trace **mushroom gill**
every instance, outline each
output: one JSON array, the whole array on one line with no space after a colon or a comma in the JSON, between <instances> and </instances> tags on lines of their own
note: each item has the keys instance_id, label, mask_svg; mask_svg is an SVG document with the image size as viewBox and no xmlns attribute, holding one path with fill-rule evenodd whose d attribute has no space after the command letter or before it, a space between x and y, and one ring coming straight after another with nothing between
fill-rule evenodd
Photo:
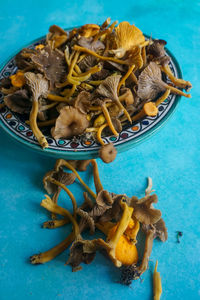
<instances>
[{"instance_id":1,"label":"mushroom gill","mask_svg":"<svg viewBox=\"0 0 200 300\"><path fill-rule=\"evenodd\" d=\"M115 34L114 41L113 45L110 45L114 47L112 48L117 50L112 50L113 53L115 53L116 57L120 58L124 56L127 50L129 50L134 47L142 44L145 42L145 38L141 30L140 30L134 25L130 25L129 22L121 22L115 29Z\"/></svg>"},{"instance_id":2,"label":"mushroom gill","mask_svg":"<svg viewBox=\"0 0 200 300\"><path fill-rule=\"evenodd\" d=\"M89 122L87 119L86 115L82 113L76 108L71 107L69 106L65 106L60 110L60 114L56 121L55 127L53 127L51 131L52 135L55 139L62 138L69 138L82 134L87 127L89 126Z\"/></svg>"}]
</instances>

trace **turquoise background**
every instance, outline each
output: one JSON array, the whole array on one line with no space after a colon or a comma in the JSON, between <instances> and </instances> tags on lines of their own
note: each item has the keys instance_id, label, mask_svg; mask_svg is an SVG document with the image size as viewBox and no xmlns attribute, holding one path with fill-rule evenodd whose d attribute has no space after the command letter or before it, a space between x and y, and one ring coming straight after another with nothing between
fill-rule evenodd
<instances>
[{"instance_id":1,"label":"turquoise background","mask_svg":"<svg viewBox=\"0 0 200 300\"><path fill-rule=\"evenodd\" d=\"M200 299L200 207L199 203L200 193L199 177L200 173L200 137L199 112L200 106L199 95L200 61L199 57L200 41L200 1L160 0L126 1L98 1L94 0L70 1L4 1L0 0L0 64L23 45L45 34L49 26L55 23L65 28L91 22L101 23L109 16L120 21L127 20L135 24L146 34L167 40L168 46L179 62L185 79L193 82L192 99L183 98L177 110L165 127L148 140L133 149L119 155L110 166L98 161L103 187L111 192L142 196L146 185L146 177L151 175L159 200L157 207L161 209L168 228L169 237L167 243L155 242L148 271L142 277L143 281L134 281L130 288L115 283L119 278L119 271L99 253L91 265L83 265L83 271L72 273L70 267L64 265L68 257L68 250L46 265L33 266L29 264L28 256L46 250L63 240L71 229L69 227L53 230L42 229L41 224L49 217L44 209L39 205L44 196L42 181L43 174L54 166L55 160L38 154L22 147L0 129L0 296L0 300L30 299L34 300L75 299L135 299L141 300L152 299L152 272L155 261L159 261L158 268L162 277L163 290L162 299ZM83 202L80 185L76 184L71 187L79 203ZM71 210L71 206L62 192L61 204ZM91 169L83 177L92 188ZM184 231L180 245L176 241L176 230Z\"/></svg>"}]
</instances>

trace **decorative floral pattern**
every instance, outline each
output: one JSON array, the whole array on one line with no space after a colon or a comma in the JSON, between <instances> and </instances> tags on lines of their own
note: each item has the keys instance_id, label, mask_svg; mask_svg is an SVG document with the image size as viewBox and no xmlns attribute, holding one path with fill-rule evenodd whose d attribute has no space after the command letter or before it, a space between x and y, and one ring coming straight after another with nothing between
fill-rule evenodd
<instances>
[{"instance_id":1,"label":"decorative floral pattern","mask_svg":"<svg viewBox=\"0 0 200 300\"><path fill-rule=\"evenodd\" d=\"M162 122L165 117L170 111L172 107L176 100L177 96L170 94L168 98L158 107L158 115L155 117L147 117L142 120L136 122L136 123L124 128L118 137L112 136L106 137L102 139L107 143L112 142L116 146L123 144L135 139L139 140L144 133L152 129L160 122ZM25 117L11 111L7 107L3 107L0 112L0 121L12 132L16 135L22 140L29 142L31 144L35 144L39 146L29 126L25 122ZM78 139L75 141L64 139L55 140L47 134L45 135L49 144L49 149L53 149L58 150L74 152L74 151L83 152L89 150L93 150L95 151L99 149L99 144L92 140L82 141ZM0 71L0 79L7 77L15 73L17 68L15 63L15 59L13 56ZM171 58L170 67L174 75L178 77L178 71L172 57ZM44 42L44 38L42 38L33 43L28 46L28 48L33 48L40 43ZM4 95L0 93L0 104L3 100Z\"/></svg>"}]
</instances>

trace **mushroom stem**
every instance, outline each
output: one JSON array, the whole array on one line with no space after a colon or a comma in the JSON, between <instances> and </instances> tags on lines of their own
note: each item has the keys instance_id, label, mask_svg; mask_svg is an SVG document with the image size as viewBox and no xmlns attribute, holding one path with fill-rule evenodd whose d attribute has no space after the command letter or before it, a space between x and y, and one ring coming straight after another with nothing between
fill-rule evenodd
<instances>
[{"instance_id":1,"label":"mushroom stem","mask_svg":"<svg viewBox=\"0 0 200 300\"><path fill-rule=\"evenodd\" d=\"M188 81L184 81L186 80L176 78L173 74L169 66L170 65L165 65L161 66L161 71L163 71L175 85L181 88L187 89L186 90L191 88L192 86L192 84Z\"/></svg>"},{"instance_id":2,"label":"mushroom stem","mask_svg":"<svg viewBox=\"0 0 200 300\"><path fill-rule=\"evenodd\" d=\"M113 125L110 117L109 112L104 102L101 107L102 109L102 111L107 122L110 129L115 136L118 136L119 134L115 129Z\"/></svg>"},{"instance_id":3,"label":"mushroom stem","mask_svg":"<svg viewBox=\"0 0 200 300\"><path fill-rule=\"evenodd\" d=\"M94 88L94 87L86 83L81 83L81 87L82 87L87 90L93 90Z\"/></svg>"},{"instance_id":4,"label":"mushroom stem","mask_svg":"<svg viewBox=\"0 0 200 300\"><path fill-rule=\"evenodd\" d=\"M73 49L78 51L88 53L90 55L92 55L100 59L100 60L107 61L111 61L115 62L119 64L127 64L127 62L122 60L117 59L113 57L106 57L99 55L95 52L86 48L76 45L74 45Z\"/></svg>"},{"instance_id":5,"label":"mushroom stem","mask_svg":"<svg viewBox=\"0 0 200 300\"><path fill-rule=\"evenodd\" d=\"M87 76L87 75L91 75L100 71L101 71L101 67L100 67L97 65L91 68L87 71L83 73L80 73L75 79L81 80L81 78Z\"/></svg>"},{"instance_id":6,"label":"mushroom stem","mask_svg":"<svg viewBox=\"0 0 200 300\"><path fill-rule=\"evenodd\" d=\"M109 125L107 124L108 123L104 124L101 126L99 128L97 132L97 139L102 146L106 145L105 144L101 137L102 133L102 132L104 129L105 128Z\"/></svg>"},{"instance_id":7,"label":"mushroom stem","mask_svg":"<svg viewBox=\"0 0 200 300\"><path fill-rule=\"evenodd\" d=\"M58 219L60 220L54 219L56 220L50 220L43 223L43 228L53 229L61 227L69 223L69 220L67 219Z\"/></svg>"},{"instance_id":8,"label":"mushroom stem","mask_svg":"<svg viewBox=\"0 0 200 300\"><path fill-rule=\"evenodd\" d=\"M156 263L153 275L153 288L154 296L154 300L159 300L161 296L162 292L162 287L160 274L161 273L157 272L158 261L156 261Z\"/></svg>"},{"instance_id":9,"label":"mushroom stem","mask_svg":"<svg viewBox=\"0 0 200 300\"><path fill-rule=\"evenodd\" d=\"M89 109L91 111L101 111L101 106L90 106ZM113 105L112 103L107 103L105 104L107 108L108 107L109 107Z\"/></svg>"},{"instance_id":10,"label":"mushroom stem","mask_svg":"<svg viewBox=\"0 0 200 300\"><path fill-rule=\"evenodd\" d=\"M147 62L146 51L145 46L143 46L141 50L141 53L143 61L143 66L145 66Z\"/></svg>"},{"instance_id":11,"label":"mushroom stem","mask_svg":"<svg viewBox=\"0 0 200 300\"><path fill-rule=\"evenodd\" d=\"M74 67L77 62L80 52L78 51L77 51L74 56L69 68L69 71L67 77L70 77L72 74L72 70L73 72Z\"/></svg>"},{"instance_id":12,"label":"mushroom stem","mask_svg":"<svg viewBox=\"0 0 200 300\"><path fill-rule=\"evenodd\" d=\"M78 61L77 59L77 64L81 62L87 55L85 54L81 54L83 55L80 55Z\"/></svg>"},{"instance_id":13,"label":"mushroom stem","mask_svg":"<svg viewBox=\"0 0 200 300\"><path fill-rule=\"evenodd\" d=\"M97 41L98 39L102 37L104 40L107 34L108 36L109 32L110 34L111 32L110 28L108 28L104 30L98 32L96 36L95 36L93 41Z\"/></svg>"},{"instance_id":14,"label":"mushroom stem","mask_svg":"<svg viewBox=\"0 0 200 300\"><path fill-rule=\"evenodd\" d=\"M90 128L86 128L85 132L97 132L98 130L98 128L92 127L88 127Z\"/></svg>"},{"instance_id":15,"label":"mushroom stem","mask_svg":"<svg viewBox=\"0 0 200 300\"><path fill-rule=\"evenodd\" d=\"M49 103L51 104L41 106L39 110L40 112L43 111L47 110L52 108L58 104L57 102L52 102L54 103Z\"/></svg>"},{"instance_id":16,"label":"mushroom stem","mask_svg":"<svg viewBox=\"0 0 200 300\"><path fill-rule=\"evenodd\" d=\"M47 97L48 99L52 101L63 102L69 103L70 102L69 97L70 96L66 96L64 97L52 94L48 94Z\"/></svg>"},{"instance_id":17,"label":"mushroom stem","mask_svg":"<svg viewBox=\"0 0 200 300\"><path fill-rule=\"evenodd\" d=\"M77 62L74 67L75 71L79 74L81 74L81 71L78 65L77 66Z\"/></svg>"},{"instance_id":18,"label":"mushroom stem","mask_svg":"<svg viewBox=\"0 0 200 300\"><path fill-rule=\"evenodd\" d=\"M50 100L54 101L63 102L70 103L70 98L74 93L76 89L77 85L75 84L73 84L72 88L66 92L65 93L64 97L63 97L56 95L52 94L48 94L47 98Z\"/></svg>"},{"instance_id":19,"label":"mushroom stem","mask_svg":"<svg viewBox=\"0 0 200 300\"><path fill-rule=\"evenodd\" d=\"M149 260L152 250L153 243L155 231L155 228L153 228L149 230L146 235L145 246L142 262L138 269L140 273L140 275L144 273L147 269Z\"/></svg>"},{"instance_id":20,"label":"mushroom stem","mask_svg":"<svg viewBox=\"0 0 200 300\"><path fill-rule=\"evenodd\" d=\"M96 189L96 193L98 194L102 189L103 191L103 187L101 183L98 170L98 166L96 161L97 160L93 159L92 158L91 163L93 167L93 174L95 187Z\"/></svg>"},{"instance_id":21,"label":"mushroom stem","mask_svg":"<svg viewBox=\"0 0 200 300\"><path fill-rule=\"evenodd\" d=\"M52 200L48 195L44 195L47 197L44 199L43 199L40 205L45 208L49 211L53 213L59 214L64 216L66 217L72 222L74 230L75 237L81 236L80 235L79 227L75 219L68 210L65 209L59 206L55 203Z\"/></svg>"},{"instance_id":22,"label":"mushroom stem","mask_svg":"<svg viewBox=\"0 0 200 300\"><path fill-rule=\"evenodd\" d=\"M130 75L133 71L135 67L135 65L133 65L129 67L129 69L125 75L123 76L118 85L117 92L119 95L119 91L121 87L125 82Z\"/></svg>"},{"instance_id":23,"label":"mushroom stem","mask_svg":"<svg viewBox=\"0 0 200 300\"><path fill-rule=\"evenodd\" d=\"M155 104L157 105L155 106L158 106L163 102L166 100L169 95L171 91L170 89L167 89L164 93L160 98L156 100Z\"/></svg>"},{"instance_id":24,"label":"mushroom stem","mask_svg":"<svg viewBox=\"0 0 200 300\"><path fill-rule=\"evenodd\" d=\"M135 84L138 84L138 82L137 78L133 72L130 74L130 76L132 80Z\"/></svg>"},{"instance_id":25,"label":"mushroom stem","mask_svg":"<svg viewBox=\"0 0 200 300\"><path fill-rule=\"evenodd\" d=\"M32 128L33 133L41 146L42 146L43 149L48 147L48 143L46 139L38 127L37 122L38 106L39 108L38 101L34 100L33 101L32 107L29 118L30 124L31 130Z\"/></svg>"},{"instance_id":26,"label":"mushroom stem","mask_svg":"<svg viewBox=\"0 0 200 300\"><path fill-rule=\"evenodd\" d=\"M168 90L169 88L171 92L175 94L178 94L185 97L190 98L191 98L191 95L189 94L187 94L176 88L169 85L165 84L165 86Z\"/></svg>"},{"instance_id":27,"label":"mushroom stem","mask_svg":"<svg viewBox=\"0 0 200 300\"><path fill-rule=\"evenodd\" d=\"M92 85L99 85L104 81L102 80L97 80L95 81L89 81L88 83Z\"/></svg>"},{"instance_id":28,"label":"mushroom stem","mask_svg":"<svg viewBox=\"0 0 200 300\"><path fill-rule=\"evenodd\" d=\"M57 204L58 200L61 190L61 189L62 188L58 187L57 191L53 194L52 201ZM52 212L51 217L54 221L57 217L57 215L53 213Z\"/></svg>"},{"instance_id":29,"label":"mushroom stem","mask_svg":"<svg viewBox=\"0 0 200 300\"><path fill-rule=\"evenodd\" d=\"M56 119L53 119L45 121L37 122L38 127L44 127L54 125L56 121ZM24 122L28 125L30 125L30 121L28 120Z\"/></svg>"},{"instance_id":30,"label":"mushroom stem","mask_svg":"<svg viewBox=\"0 0 200 300\"><path fill-rule=\"evenodd\" d=\"M70 198L72 202L73 208L73 214L75 218L76 216L77 205L76 200L74 196L70 190L62 183L58 181L51 177L49 177L48 180L52 183L62 188L67 193Z\"/></svg>"},{"instance_id":31,"label":"mushroom stem","mask_svg":"<svg viewBox=\"0 0 200 300\"><path fill-rule=\"evenodd\" d=\"M130 123L132 123L132 120L129 113L128 112L125 108L120 101L119 99L117 102L116 100L116 103L120 109L122 109L127 118Z\"/></svg>"},{"instance_id":32,"label":"mushroom stem","mask_svg":"<svg viewBox=\"0 0 200 300\"><path fill-rule=\"evenodd\" d=\"M55 166L55 170L58 171L61 166L64 166L71 170L77 177L80 182L85 188L91 196L95 199L96 199L96 195L85 183L81 178L77 171L74 169L72 165L63 159L58 159L56 162Z\"/></svg>"},{"instance_id":33,"label":"mushroom stem","mask_svg":"<svg viewBox=\"0 0 200 300\"><path fill-rule=\"evenodd\" d=\"M47 262L53 259L69 247L69 245L73 242L74 238L74 232L72 232L67 238L57 245L49 250L45 252L31 256L30 259L31 264L42 264Z\"/></svg>"}]
</instances>

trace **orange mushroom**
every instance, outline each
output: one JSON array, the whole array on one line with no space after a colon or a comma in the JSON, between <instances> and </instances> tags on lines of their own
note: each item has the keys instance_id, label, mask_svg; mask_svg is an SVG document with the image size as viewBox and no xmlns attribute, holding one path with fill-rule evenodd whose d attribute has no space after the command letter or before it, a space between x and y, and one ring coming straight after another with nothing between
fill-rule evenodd
<instances>
[{"instance_id":1,"label":"orange mushroom","mask_svg":"<svg viewBox=\"0 0 200 300\"><path fill-rule=\"evenodd\" d=\"M11 82L13 86L20 88L24 85L26 81L25 80L24 73L20 71L19 71L15 74L10 76Z\"/></svg>"}]
</instances>

